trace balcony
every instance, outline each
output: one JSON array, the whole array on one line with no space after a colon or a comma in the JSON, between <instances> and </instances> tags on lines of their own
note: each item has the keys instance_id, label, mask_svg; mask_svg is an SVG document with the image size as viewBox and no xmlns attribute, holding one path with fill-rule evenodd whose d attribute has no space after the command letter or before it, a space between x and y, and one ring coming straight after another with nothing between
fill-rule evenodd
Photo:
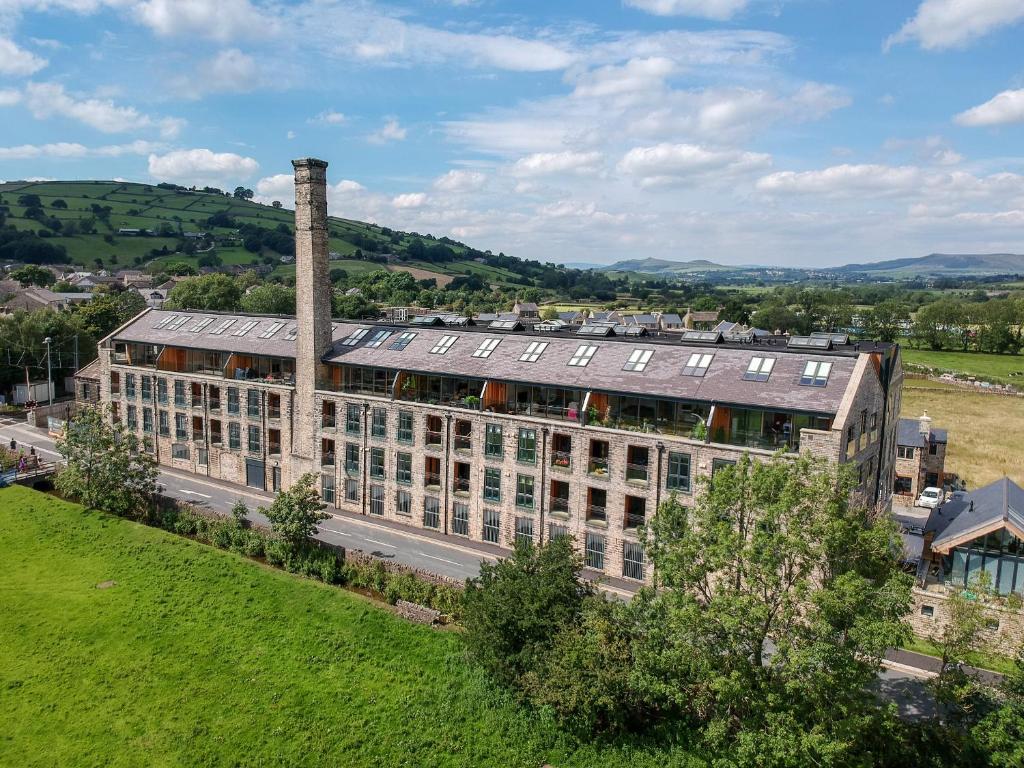
<instances>
[{"instance_id":1,"label":"balcony","mask_svg":"<svg viewBox=\"0 0 1024 768\"><path fill-rule=\"evenodd\" d=\"M281 446L280 442L269 442L268 445L268 454L272 456L281 456ZM322 466L333 466L333 457L330 465L324 465L322 462Z\"/></svg>"},{"instance_id":2,"label":"balcony","mask_svg":"<svg viewBox=\"0 0 1024 768\"><path fill-rule=\"evenodd\" d=\"M439 430L426 430L425 434L426 444L429 447L440 447L443 443L443 433Z\"/></svg>"},{"instance_id":3,"label":"balcony","mask_svg":"<svg viewBox=\"0 0 1024 768\"><path fill-rule=\"evenodd\" d=\"M327 415L325 414L322 418L322 422L321 427L327 429L336 429L336 419L334 415Z\"/></svg>"},{"instance_id":4,"label":"balcony","mask_svg":"<svg viewBox=\"0 0 1024 768\"><path fill-rule=\"evenodd\" d=\"M551 500L550 511L552 514L568 516L569 514L569 499L564 497L553 497Z\"/></svg>"},{"instance_id":5,"label":"balcony","mask_svg":"<svg viewBox=\"0 0 1024 768\"><path fill-rule=\"evenodd\" d=\"M276 407L270 406L268 409L268 419L273 420L280 420L281 416L281 411L280 407Z\"/></svg>"},{"instance_id":6,"label":"balcony","mask_svg":"<svg viewBox=\"0 0 1024 768\"><path fill-rule=\"evenodd\" d=\"M427 488L440 488L440 473L428 472L424 476L424 486Z\"/></svg>"},{"instance_id":7,"label":"balcony","mask_svg":"<svg viewBox=\"0 0 1024 768\"><path fill-rule=\"evenodd\" d=\"M219 413L221 409L221 402L219 398L211 398L209 401L209 411L215 413Z\"/></svg>"},{"instance_id":8,"label":"balcony","mask_svg":"<svg viewBox=\"0 0 1024 768\"><path fill-rule=\"evenodd\" d=\"M598 477L607 478L609 474L609 463L607 458L595 457L591 457L588 463L588 474Z\"/></svg>"},{"instance_id":9,"label":"balcony","mask_svg":"<svg viewBox=\"0 0 1024 768\"><path fill-rule=\"evenodd\" d=\"M470 491L470 480L466 478L456 477L454 480L454 493L468 494Z\"/></svg>"},{"instance_id":10,"label":"balcony","mask_svg":"<svg viewBox=\"0 0 1024 768\"><path fill-rule=\"evenodd\" d=\"M626 511L624 518L624 525L626 529L633 529L644 525L646 517L644 512L632 512Z\"/></svg>"},{"instance_id":11,"label":"balcony","mask_svg":"<svg viewBox=\"0 0 1024 768\"><path fill-rule=\"evenodd\" d=\"M626 464L626 478L627 482L631 482L644 483L648 482L649 476L649 469L647 465L643 464Z\"/></svg>"},{"instance_id":12,"label":"balcony","mask_svg":"<svg viewBox=\"0 0 1024 768\"><path fill-rule=\"evenodd\" d=\"M594 504L588 504L586 508L586 521L606 522L606 507Z\"/></svg>"},{"instance_id":13,"label":"balcony","mask_svg":"<svg viewBox=\"0 0 1024 768\"><path fill-rule=\"evenodd\" d=\"M570 452L560 451L553 451L551 455L551 466L556 469L565 470L571 470L572 460Z\"/></svg>"},{"instance_id":14,"label":"balcony","mask_svg":"<svg viewBox=\"0 0 1024 768\"><path fill-rule=\"evenodd\" d=\"M470 453L472 450L472 440L470 436L456 435L454 439L454 448L456 451Z\"/></svg>"}]
</instances>

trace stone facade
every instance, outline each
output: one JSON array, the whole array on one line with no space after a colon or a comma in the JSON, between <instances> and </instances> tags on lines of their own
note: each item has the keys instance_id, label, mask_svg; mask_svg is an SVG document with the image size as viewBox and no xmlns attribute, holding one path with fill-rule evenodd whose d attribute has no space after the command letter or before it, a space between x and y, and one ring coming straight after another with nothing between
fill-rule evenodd
<instances>
[{"instance_id":1,"label":"stone facade","mask_svg":"<svg viewBox=\"0 0 1024 768\"><path fill-rule=\"evenodd\" d=\"M993 602L987 605L985 612L988 626L982 633L980 640L985 649L1013 657L1024 644L1024 614L1021 610L1007 607L1004 600L998 603ZM915 634L923 638L938 637L949 620L948 593L945 587L936 585L927 589L917 588L913 590L912 608L908 619Z\"/></svg>"}]
</instances>

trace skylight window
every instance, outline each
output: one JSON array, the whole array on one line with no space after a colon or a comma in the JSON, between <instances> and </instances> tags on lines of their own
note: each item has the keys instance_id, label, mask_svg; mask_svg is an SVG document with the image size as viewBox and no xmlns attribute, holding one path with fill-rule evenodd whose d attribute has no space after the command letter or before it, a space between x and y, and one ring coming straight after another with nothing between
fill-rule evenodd
<instances>
[{"instance_id":1,"label":"skylight window","mask_svg":"<svg viewBox=\"0 0 1024 768\"><path fill-rule=\"evenodd\" d=\"M386 340L391 336L393 332L389 330L378 330L365 345L365 347L372 348L380 347L383 343Z\"/></svg>"},{"instance_id":2,"label":"skylight window","mask_svg":"<svg viewBox=\"0 0 1024 768\"><path fill-rule=\"evenodd\" d=\"M764 382L768 380L775 364L776 358L755 356L751 358L747 369L743 375L743 380L751 381Z\"/></svg>"},{"instance_id":3,"label":"skylight window","mask_svg":"<svg viewBox=\"0 0 1024 768\"><path fill-rule=\"evenodd\" d=\"M369 332L369 328L358 328L342 341L342 346L354 346Z\"/></svg>"},{"instance_id":4,"label":"skylight window","mask_svg":"<svg viewBox=\"0 0 1024 768\"><path fill-rule=\"evenodd\" d=\"M430 351L431 354L438 354L443 355L449 350L458 338L456 335L443 335L439 341L437 341Z\"/></svg>"},{"instance_id":5,"label":"skylight window","mask_svg":"<svg viewBox=\"0 0 1024 768\"><path fill-rule=\"evenodd\" d=\"M548 345L548 342L531 342L519 359L520 361L533 363L536 362L543 353Z\"/></svg>"},{"instance_id":6,"label":"skylight window","mask_svg":"<svg viewBox=\"0 0 1024 768\"><path fill-rule=\"evenodd\" d=\"M191 328L189 330L194 333L199 333L213 322L215 318L203 318L195 325Z\"/></svg>"},{"instance_id":7,"label":"skylight window","mask_svg":"<svg viewBox=\"0 0 1024 768\"><path fill-rule=\"evenodd\" d=\"M477 349L473 352L472 356L476 358L489 358L493 351L499 346L501 339L497 338L485 338Z\"/></svg>"},{"instance_id":8,"label":"skylight window","mask_svg":"<svg viewBox=\"0 0 1024 768\"><path fill-rule=\"evenodd\" d=\"M688 376L703 377L706 373L715 355L706 353L694 353L690 355L687 363L684 367L682 373Z\"/></svg>"},{"instance_id":9,"label":"skylight window","mask_svg":"<svg viewBox=\"0 0 1024 768\"><path fill-rule=\"evenodd\" d=\"M580 345L568 362L568 366L581 367L586 367L596 352L598 347L594 345Z\"/></svg>"},{"instance_id":10,"label":"skylight window","mask_svg":"<svg viewBox=\"0 0 1024 768\"><path fill-rule=\"evenodd\" d=\"M172 315L162 318L158 323L153 326L156 329L161 329L165 327L170 323L176 320L180 316L176 315Z\"/></svg>"},{"instance_id":11,"label":"skylight window","mask_svg":"<svg viewBox=\"0 0 1024 768\"><path fill-rule=\"evenodd\" d=\"M212 335L221 335L225 333L236 321L236 319L227 319L209 333Z\"/></svg>"},{"instance_id":12,"label":"skylight window","mask_svg":"<svg viewBox=\"0 0 1024 768\"><path fill-rule=\"evenodd\" d=\"M407 331L402 333L389 345L388 349L392 350L401 351L405 349L417 335L415 332Z\"/></svg>"},{"instance_id":13,"label":"skylight window","mask_svg":"<svg viewBox=\"0 0 1024 768\"><path fill-rule=\"evenodd\" d=\"M635 349L631 353L627 361L623 367L623 371L629 371L640 372L644 371L653 354L653 350Z\"/></svg>"},{"instance_id":14,"label":"skylight window","mask_svg":"<svg viewBox=\"0 0 1024 768\"><path fill-rule=\"evenodd\" d=\"M190 320L192 319L192 316L186 315L184 316L176 317L172 322L167 325L167 330L177 330Z\"/></svg>"},{"instance_id":15,"label":"skylight window","mask_svg":"<svg viewBox=\"0 0 1024 768\"><path fill-rule=\"evenodd\" d=\"M805 365L803 373L800 380L799 385L823 387L827 384L832 366L832 362L826 362L808 361Z\"/></svg>"},{"instance_id":16,"label":"skylight window","mask_svg":"<svg viewBox=\"0 0 1024 768\"><path fill-rule=\"evenodd\" d=\"M259 334L257 338L266 339L270 339L284 327L284 322L275 322Z\"/></svg>"},{"instance_id":17,"label":"skylight window","mask_svg":"<svg viewBox=\"0 0 1024 768\"><path fill-rule=\"evenodd\" d=\"M251 321L247 321L235 331L234 331L232 335L238 337L246 335L253 328L257 325L258 321L254 320L249 320Z\"/></svg>"},{"instance_id":18,"label":"skylight window","mask_svg":"<svg viewBox=\"0 0 1024 768\"><path fill-rule=\"evenodd\" d=\"M293 326L286 332L285 340L293 340L296 338L298 330L297 326Z\"/></svg>"}]
</instances>

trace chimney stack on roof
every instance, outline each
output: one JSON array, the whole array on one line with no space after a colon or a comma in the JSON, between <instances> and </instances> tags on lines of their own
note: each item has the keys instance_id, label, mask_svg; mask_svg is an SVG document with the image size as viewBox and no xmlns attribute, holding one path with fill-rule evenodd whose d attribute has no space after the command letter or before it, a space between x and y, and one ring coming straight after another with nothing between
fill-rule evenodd
<instances>
[{"instance_id":1,"label":"chimney stack on roof","mask_svg":"<svg viewBox=\"0 0 1024 768\"><path fill-rule=\"evenodd\" d=\"M925 437L926 441L930 438L932 418L928 416L927 411L924 411L918 420L919 424L919 431L921 435Z\"/></svg>"}]
</instances>

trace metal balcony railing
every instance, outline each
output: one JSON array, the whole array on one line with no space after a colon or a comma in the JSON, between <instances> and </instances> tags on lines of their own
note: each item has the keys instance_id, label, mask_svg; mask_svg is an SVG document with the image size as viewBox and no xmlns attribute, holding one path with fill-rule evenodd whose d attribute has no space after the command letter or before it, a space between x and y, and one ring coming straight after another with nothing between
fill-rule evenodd
<instances>
[{"instance_id":1,"label":"metal balcony railing","mask_svg":"<svg viewBox=\"0 0 1024 768\"><path fill-rule=\"evenodd\" d=\"M646 517L645 513L630 512L626 512L624 522L625 528L636 528L644 525Z\"/></svg>"},{"instance_id":2,"label":"metal balcony railing","mask_svg":"<svg viewBox=\"0 0 1024 768\"><path fill-rule=\"evenodd\" d=\"M647 482L649 474L649 467L645 464L626 464L626 481L632 481Z\"/></svg>"},{"instance_id":3,"label":"metal balcony railing","mask_svg":"<svg viewBox=\"0 0 1024 768\"><path fill-rule=\"evenodd\" d=\"M426 430L426 444L429 446L441 446L443 441L442 431L434 430Z\"/></svg>"},{"instance_id":4,"label":"metal balcony railing","mask_svg":"<svg viewBox=\"0 0 1024 768\"><path fill-rule=\"evenodd\" d=\"M564 451L553 451L551 455L551 466L555 468L564 469L571 469L572 460L570 452Z\"/></svg>"},{"instance_id":5,"label":"metal balcony railing","mask_svg":"<svg viewBox=\"0 0 1024 768\"><path fill-rule=\"evenodd\" d=\"M569 514L569 502L568 498L560 497L552 497L551 502L551 513Z\"/></svg>"},{"instance_id":6,"label":"metal balcony railing","mask_svg":"<svg viewBox=\"0 0 1024 768\"><path fill-rule=\"evenodd\" d=\"M467 478L462 478L456 477L454 480L454 491L457 493L469 493L470 489L470 480Z\"/></svg>"},{"instance_id":7,"label":"metal balcony railing","mask_svg":"<svg viewBox=\"0 0 1024 768\"><path fill-rule=\"evenodd\" d=\"M424 474L424 483L425 487L440 487L440 473L429 472Z\"/></svg>"},{"instance_id":8,"label":"metal balcony railing","mask_svg":"<svg viewBox=\"0 0 1024 768\"><path fill-rule=\"evenodd\" d=\"M588 504L586 510L586 520L606 521L606 507L604 506L592 504Z\"/></svg>"},{"instance_id":9,"label":"metal balcony railing","mask_svg":"<svg viewBox=\"0 0 1024 768\"><path fill-rule=\"evenodd\" d=\"M609 463L607 458L591 457L588 463L588 474L600 476L607 476L609 471Z\"/></svg>"},{"instance_id":10,"label":"metal balcony railing","mask_svg":"<svg viewBox=\"0 0 1024 768\"><path fill-rule=\"evenodd\" d=\"M322 415L322 427L325 428L334 429L336 426L336 420L335 416L331 415Z\"/></svg>"},{"instance_id":11,"label":"metal balcony railing","mask_svg":"<svg viewBox=\"0 0 1024 768\"><path fill-rule=\"evenodd\" d=\"M456 435L454 439L454 446L455 450L459 451L472 452L472 441L471 437L467 436Z\"/></svg>"}]
</instances>

